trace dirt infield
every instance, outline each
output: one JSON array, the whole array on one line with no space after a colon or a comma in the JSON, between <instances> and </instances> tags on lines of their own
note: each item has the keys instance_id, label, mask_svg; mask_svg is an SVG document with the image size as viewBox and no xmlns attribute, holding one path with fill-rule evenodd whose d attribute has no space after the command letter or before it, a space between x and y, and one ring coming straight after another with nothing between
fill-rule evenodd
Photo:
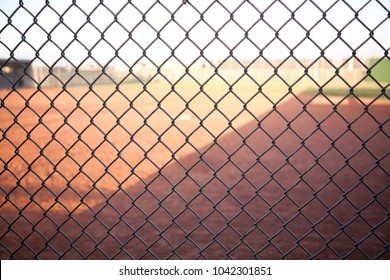
<instances>
[{"instance_id":1,"label":"dirt infield","mask_svg":"<svg viewBox=\"0 0 390 280\"><path fill-rule=\"evenodd\" d=\"M53 89L31 95L31 91L21 90L19 95L2 92L3 105L0 109L3 137L0 143L0 158L4 167L0 172L0 259L16 258L69 259L129 259L199 259L254 259L303 259L374 258L389 259L390 228L389 151L389 128L390 106L388 100L380 99L367 106L372 100L364 100L317 97L305 94L286 97L274 107L264 96L249 91L242 98L254 115L245 110L240 100L229 95L215 106L209 97L189 91L165 96L161 87L149 90L162 93L154 98L144 92L142 97L130 93L125 97L111 88L103 88L96 94L85 89L72 89L73 98L65 92ZM280 99L284 95L275 92L274 100Z\"/></svg>"}]
</instances>

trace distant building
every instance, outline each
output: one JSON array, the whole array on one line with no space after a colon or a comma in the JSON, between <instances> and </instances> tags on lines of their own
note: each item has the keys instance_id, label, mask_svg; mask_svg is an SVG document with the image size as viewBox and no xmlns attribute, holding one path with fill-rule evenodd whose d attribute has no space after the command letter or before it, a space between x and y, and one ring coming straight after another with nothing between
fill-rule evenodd
<instances>
[{"instance_id":1,"label":"distant building","mask_svg":"<svg viewBox=\"0 0 390 280\"><path fill-rule=\"evenodd\" d=\"M31 66L31 62L26 60L6 59L0 59L0 88L25 87L33 87L36 85L32 79L33 75L32 67Z\"/></svg>"}]
</instances>

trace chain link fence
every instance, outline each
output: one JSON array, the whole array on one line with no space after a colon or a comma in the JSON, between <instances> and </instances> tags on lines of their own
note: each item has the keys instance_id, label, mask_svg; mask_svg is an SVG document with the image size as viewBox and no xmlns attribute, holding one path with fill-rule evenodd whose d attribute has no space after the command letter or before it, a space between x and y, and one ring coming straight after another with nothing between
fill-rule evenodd
<instances>
[{"instance_id":1,"label":"chain link fence","mask_svg":"<svg viewBox=\"0 0 390 280\"><path fill-rule=\"evenodd\" d=\"M251 0L125 1L15 1L0 3L0 257L4 259L389 259L390 225L389 88L390 74L389 53L390 7L388 1L329 1L301 0L255 1Z\"/></svg>"}]
</instances>

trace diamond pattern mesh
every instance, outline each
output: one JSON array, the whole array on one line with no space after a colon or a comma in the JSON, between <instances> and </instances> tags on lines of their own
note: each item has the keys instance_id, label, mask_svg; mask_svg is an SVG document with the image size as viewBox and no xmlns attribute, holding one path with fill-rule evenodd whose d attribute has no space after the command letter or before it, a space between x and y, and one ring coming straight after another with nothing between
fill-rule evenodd
<instances>
[{"instance_id":1,"label":"diamond pattern mesh","mask_svg":"<svg viewBox=\"0 0 390 280\"><path fill-rule=\"evenodd\" d=\"M389 120L389 3L385 1L212 1L207 0L191 1L12 1L0 4L0 256L5 259L390 259Z\"/></svg>"}]
</instances>

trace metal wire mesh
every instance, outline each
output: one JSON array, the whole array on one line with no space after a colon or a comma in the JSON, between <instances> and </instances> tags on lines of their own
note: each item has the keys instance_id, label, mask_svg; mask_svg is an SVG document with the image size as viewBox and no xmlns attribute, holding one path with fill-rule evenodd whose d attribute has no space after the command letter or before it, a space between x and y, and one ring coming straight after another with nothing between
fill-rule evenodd
<instances>
[{"instance_id":1,"label":"metal wire mesh","mask_svg":"<svg viewBox=\"0 0 390 280\"><path fill-rule=\"evenodd\" d=\"M389 56L388 35L390 14L388 1L250 1L82 1L12 1L0 4L0 84L1 90L0 135L0 255L2 259L344 259L389 259L390 226L389 159Z\"/></svg>"}]
</instances>

